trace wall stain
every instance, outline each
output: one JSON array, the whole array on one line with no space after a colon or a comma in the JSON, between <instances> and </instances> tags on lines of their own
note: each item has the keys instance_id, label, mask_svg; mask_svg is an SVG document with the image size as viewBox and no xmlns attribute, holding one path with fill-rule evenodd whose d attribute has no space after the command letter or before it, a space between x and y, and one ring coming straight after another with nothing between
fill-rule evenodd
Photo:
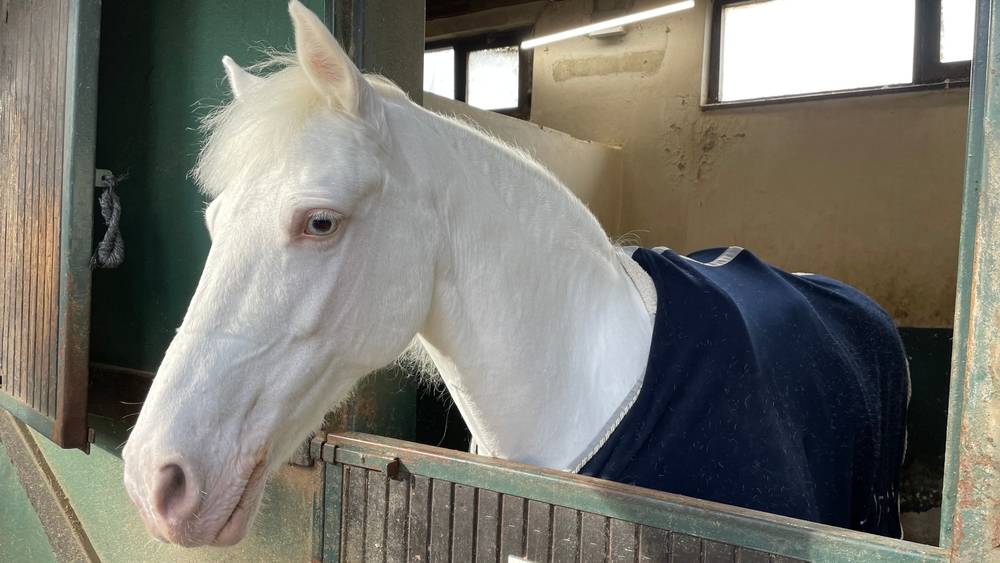
<instances>
[{"instance_id":1,"label":"wall stain","mask_svg":"<svg viewBox=\"0 0 1000 563\"><path fill-rule=\"evenodd\" d=\"M553 65L553 79L557 82L562 82L573 78L595 76L603 76L621 73L653 73L661 67L665 53L662 49L625 53L619 56L598 56L592 57L560 60Z\"/></svg>"},{"instance_id":2,"label":"wall stain","mask_svg":"<svg viewBox=\"0 0 1000 563\"><path fill-rule=\"evenodd\" d=\"M747 133L743 132L732 133L728 134L719 132L715 124L710 124L702 130L699 145L701 150L701 154L695 176L697 180L701 180L704 174L713 164L712 152L718 147L732 140L740 140L745 139Z\"/></svg>"}]
</instances>

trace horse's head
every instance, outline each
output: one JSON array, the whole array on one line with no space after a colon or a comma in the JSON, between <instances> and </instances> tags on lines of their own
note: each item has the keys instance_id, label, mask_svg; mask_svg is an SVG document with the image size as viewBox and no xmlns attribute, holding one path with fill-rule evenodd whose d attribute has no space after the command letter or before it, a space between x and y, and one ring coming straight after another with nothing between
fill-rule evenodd
<instances>
[{"instance_id":1,"label":"horse's head","mask_svg":"<svg viewBox=\"0 0 1000 563\"><path fill-rule=\"evenodd\" d=\"M322 420L323 413L345 397L363 375L394 360L408 345L428 315L433 278L431 205L410 190L399 189L411 175L404 158L393 150L397 140L388 131L385 99L361 74L315 15L293 0L290 10L295 29L296 57L266 79L250 75L229 60L224 60L235 100L207 120L208 139L194 175L213 200L205 215L212 244L200 281L180 329L166 353L124 452L126 487L152 534L181 545L228 545L241 540L257 510L265 479Z\"/></svg>"}]
</instances>

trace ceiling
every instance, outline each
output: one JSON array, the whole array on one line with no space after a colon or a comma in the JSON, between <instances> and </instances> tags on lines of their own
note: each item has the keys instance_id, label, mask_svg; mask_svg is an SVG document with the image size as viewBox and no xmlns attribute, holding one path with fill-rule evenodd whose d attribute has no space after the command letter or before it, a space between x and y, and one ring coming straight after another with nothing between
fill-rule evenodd
<instances>
[{"instance_id":1,"label":"ceiling","mask_svg":"<svg viewBox=\"0 0 1000 563\"><path fill-rule=\"evenodd\" d=\"M473 12L495 8L528 3L536 0L426 0L426 16L428 20L461 15Z\"/></svg>"}]
</instances>

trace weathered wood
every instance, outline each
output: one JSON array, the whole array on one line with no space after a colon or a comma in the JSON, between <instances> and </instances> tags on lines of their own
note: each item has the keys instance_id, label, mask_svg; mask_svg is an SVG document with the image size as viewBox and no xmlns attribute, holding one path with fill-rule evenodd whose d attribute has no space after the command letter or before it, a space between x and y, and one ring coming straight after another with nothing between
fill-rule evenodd
<instances>
[{"instance_id":1,"label":"weathered wood","mask_svg":"<svg viewBox=\"0 0 1000 563\"><path fill-rule=\"evenodd\" d=\"M451 532L453 497L453 484L447 481L435 479L431 483L430 541L430 554L429 561L436 563L440 562L445 563L449 561L451 542Z\"/></svg>"},{"instance_id":2,"label":"weathered wood","mask_svg":"<svg viewBox=\"0 0 1000 563\"><path fill-rule=\"evenodd\" d=\"M963 562L1000 561L1000 500L1000 400L1000 370L1000 286L1000 163L1000 85L996 82L1000 68L1000 1L976 0L977 20L971 78L965 184L960 244L951 386L948 413L948 431L942 499L941 540L953 560Z\"/></svg>"},{"instance_id":3,"label":"weathered wood","mask_svg":"<svg viewBox=\"0 0 1000 563\"><path fill-rule=\"evenodd\" d=\"M90 274L89 263L92 211L94 134L96 119L96 68L99 43L100 3L96 0L34 2L11 0L4 3L0 53L0 239L0 405L64 447L88 448L86 417Z\"/></svg>"},{"instance_id":4,"label":"weathered wood","mask_svg":"<svg viewBox=\"0 0 1000 563\"><path fill-rule=\"evenodd\" d=\"M667 561L670 554L671 540L669 531L658 528L646 526L639 526L639 560L641 563Z\"/></svg>"},{"instance_id":5,"label":"weathered wood","mask_svg":"<svg viewBox=\"0 0 1000 563\"><path fill-rule=\"evenodd\" d=\"M423 562L429 561L430 527L430 514L431 502L430 479L422 476L411 476L409 508L408 551L408 561Z\"/></svg>"},{"instance_id":6,"label":"weathered wood","mask_svg":"<svg viewBox=\"0 0 1000 563\"><path fill-rule=\"evenodd\" d=\"M611 519L609 524L610 556L610 560L614 563L631 563L636 561L638 548L637 543L637 528L635 524L617 519Z\"/></svg>"},{"instance_id":7,"label":"weathered wood","mask_svg":"<svg viewBox=\"0 0 1000 563\"><path fill-rule=\"evenodd\" d=\"M736 563L736 548L730 544L708 540L702 540L702 560L706 563Z\"/></svg>"},{"instance_id":8,"label":"weathered wood","mask_svg":"<svg viewBox=\"0 0 1000 563\"><path fill-rule=\"evenodd\" d=\"M337 448L337 460L398 459L408 474L433 477L442 481L496 492L501 495L500 549L502 561L512 554L534 561L550 561L555 552L552 539L554 506L621 520L625 531L631 523L639 524L638 541L639 561L662 561L667 553L676 561L702 561L702 539L805 560L820 558L894 562L945 561L944 550L817 524L595 479L582 476L389 439L355 434L329 436L328 446ZM627 543L629 534L624 531L617 536ZM582 549L578 534L576 542L581 555Z\"/></svg>"},{"instance_id":9,"label":"weathered wood","mask_svg":"<svg viewBox=\"0 0 1000 563\"><path fill-rule=\"evenodd\" d=\"M702 542L701 538L696 537L685 534L671 533L671 561L674 563L701 563Z\"/></svg>"},{"instance_id":10,"label":"weathered wood","mask_svg":"<svg viewBox=\"0 0 1000 563\"><path fill-rule=\"evenodd\" d=\"M500 514L500 495L494 491L484 490L479 490L478 495L476 519L476 532L475 559L477 563L499 562L500 530L501 519Z\"/></svg>"},{"instance_id":11,"label":"weathered wood","mask_svg":"<svg viewBox=\"0 0 1000 563\"><path fill-rule=\"evenodd\" d=\"M554 506L552 516L552 562L557 563L576 563L579 553L579 521L580 515L578 511L560 506Z\"/></svg>"},{"instance_id":12,"label":"weathered wood","mask_svg":"<svg viewBox=\"0 0 1000 563\"><path fill-rule=\"evenodd\" d=\"M526 548L525 557L531 561L548 561L551 547L552 506L533 500L527 500Z\"/></svg>"},{"instance_id":13,"label":"weathered wood","mask_svg":"<svg viewBox=\"0 0 1000 563\"><path fill-rule=\"evenodd\" d=\"M343 526L344 520L343 515L346 504L345 500L348 488L343 485L346 481L346 467L339 465L327 465L324 469L324 489L325 515L323 521L322 553L324 561L340 561L342 552Z\"/></svg>"},{"instance_id":14,"label":"weathered wood","mask_svg":"<svg viewBox=\"0 0 1000 563\"><path fill-rule=\"evenodd\" d=\"M386 521L386 561L405 561L407 556L407 526L409 513L410 485L410 479L388 480L387 516Z\"/></svg>"},{"instance_id":15,"label":"weathered wood","mask_svg":"<svg viewBox=\"0 0 1000 563\"><path fill-rule=\"evenodd\" d=\"M733 553L736 563L771 563L772 560L770 555L766 553L750 549L742 548L733 548L733 546L728 546ZM731 558L726 561L734 560Z\"/></svg>"},{"instance_id":16,"label":"weathered wood","mask_svg":"<svg viewBox=\"0 0 1000 563\"><path fill-rule=\"evenodd\" d=\"M453 493L453 512L451 561L457 562L459 561L472 562L475 556L476 520L476 488L464 485L455 485Z\"/></svg>"},{"instance_id":17,"label":"weathered wood","mask_svg":"<svg viewBox=\"0 0 1000 563\"><path fill-rule=\"evenodd\" d=\"M346 466L346 475L345 484L346 488L343 533L343 542L342 558L346 561L363 561L365 549L365 522L367 487L366 482L366 474L368 470L358 467Z\"/></svg>"},{"instance_id":18,"label":"weathered wood","mask_svg":"<svg viewBox=\"0 0 1000 563\"><path fill-rule=\"evenodd\" d=\"M580 559L582 563L603 563L607 560L609 552L609 520L602 516L590 513L582 513L580 525Z\"/></svg>"},{"instance_id":19,"label":"weathered wood","mask_svg":"<svg viewBox=\"0 0 1000 563\"><path fill-rule=\"evenodd\" d=\"M525 556L526 550L527 502L524 498L508 495L501 495L500 562L506 562L511 555L518 556Z\"/></svg>"},{"instance_id":20,"label":"weathered wood","mask_svg":"<svg viewBox=\"0 0 1000 563\"><path fill-rule=\"evenodd\" d=\"M365 523L365 532L364 537L365 541L364 558L366 562L375 563L382 563L386 557L386 529L388 486L388 478L384 473L372 470L367 470L367 485Z\"/></svg>"}]
</instances>

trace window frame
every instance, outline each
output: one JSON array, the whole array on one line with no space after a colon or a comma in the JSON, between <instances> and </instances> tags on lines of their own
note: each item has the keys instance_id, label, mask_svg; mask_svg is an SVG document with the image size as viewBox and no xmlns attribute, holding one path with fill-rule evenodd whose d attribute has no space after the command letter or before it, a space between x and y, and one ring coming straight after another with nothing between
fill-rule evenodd
<instances>
[{"instance_id":1,"label":"window frame","mask_svg":"<svg viewBox=\"0 0 1000 563\"><path fill-rule=\"evenodd\" d=\"M488 110L522 119L530 119L533 58L533 50L520 49L520 43L530 36L532 29L528 27L467 36L427 41L423 52L454 48L455 100L467 103L468 58L470 52L486 49L516 46L519 50L518 89L518 107Z\"/></svg>"},{"instance_id":2,"label":"window frame","mask_svg":"<svg viewBox=\"0 0 1000 563\"><path fill-rule=\"evenodd\" d=\"M734 5L764 2L769 0L714 0L711 15L708 47L706 96L702 104L704 108L758 105L825 98L834 98L948 88L958 86L968 86L971 72L971 61L960 61L945 63L940 61L941 26L941 0L915 0L914 61L913 82L905 84L861 87L841 90L832 90L737 100L720 100L721 69L722 13L725 8Z\"/></svg>"}]
</instances>

